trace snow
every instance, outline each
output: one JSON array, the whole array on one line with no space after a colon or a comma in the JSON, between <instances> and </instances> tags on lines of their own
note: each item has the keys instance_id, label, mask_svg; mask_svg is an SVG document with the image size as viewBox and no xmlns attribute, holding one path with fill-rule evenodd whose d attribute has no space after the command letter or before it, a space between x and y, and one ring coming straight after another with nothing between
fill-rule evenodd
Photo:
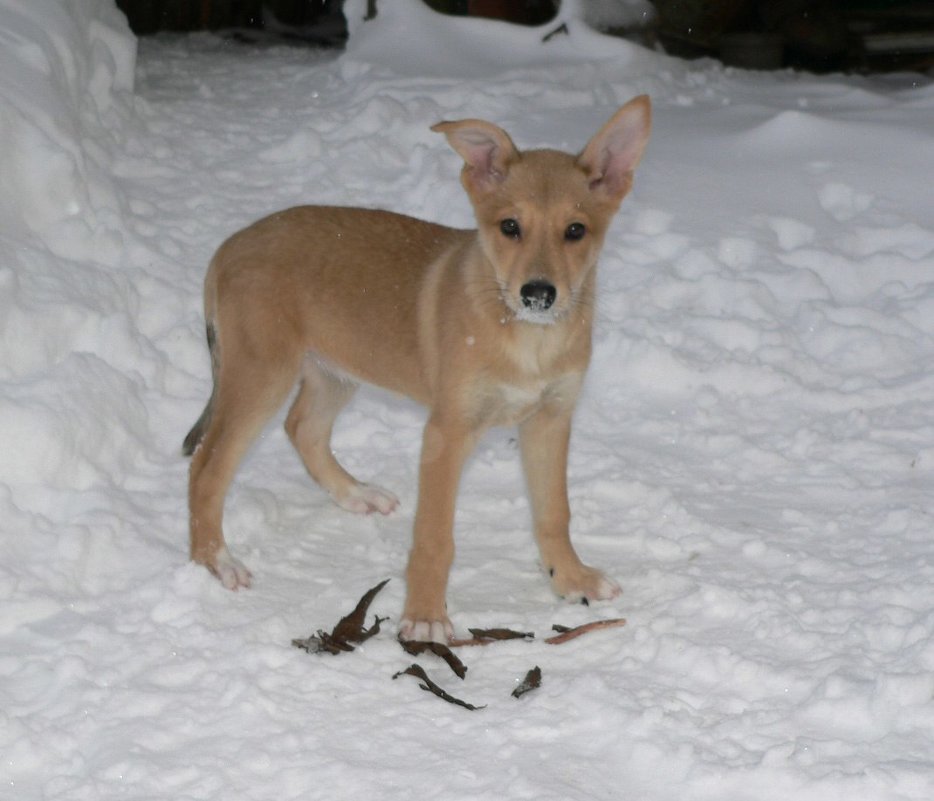
<instances>
[{"instance_id":1,"label":"snow","mask_svg":"<svg viewBox=\"0 0 934 801\"><path fill-rule=\"evenodd\" d=\"M410 0L381 3L378 18L364 24L361 0L349 2L353 32L346 55L234 44L203 34L136 42L109 0L0 0L0 557L0 796L21 799L409 798L415 793L446 799L674 799L927 801L934 796L934 540L931 521L934 462L934 88L926 76L847 77L737 71L708 61L686 63L593 33L565 6L569 34L552 38L489 21L441 19ZM594 360L576 421L569 473L574 535L583 556L622 582L621 598L587 608L555 600L535 560L513 431L493 431L481 444L462 482L449 604L456 626L505 626L538 632L539 640L464 650L468 678L460 683L440 661L419 660L435 681L483 711L448 706L397 673L413 661L395 644L391 626L349 655L312 657L289 643L336 622L370 586L391 577L371 611L398 617L415 496L422 409L374 390L361 392L339 421L334 448L351 471L398 493L402 508L387 518L349 516L309 482L276 420L242 467L227 503L230 548L255 571L255 587L234 595L187 559L186 465L179 444L210 393L199 289L210 253L228 233L271 210L305 201L380 206L456 225L472 224L456 157L428 126L441 119L480 117L502 124L520 145L579 148L619 105L642 91L653 95L654 137L602 257ZM623 616L629 624L554 647L540 642L552 626ZM509 694L533 665L542 667L543 687L515 701Z\"/></svg>"}]
</instances>

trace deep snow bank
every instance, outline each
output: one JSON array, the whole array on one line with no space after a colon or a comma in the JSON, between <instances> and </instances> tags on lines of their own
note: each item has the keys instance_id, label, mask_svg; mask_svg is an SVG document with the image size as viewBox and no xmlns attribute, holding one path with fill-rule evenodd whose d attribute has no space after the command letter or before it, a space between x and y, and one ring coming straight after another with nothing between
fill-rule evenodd
<instances>
[{"instance_id":1,"label":"deep snow bank","mask_svg":"<svg viewBox=\"0 0 934 801\"><path fill-rule=\"evenodd\" d=\"M0 0L0 235L0 438L7 454L0 462L0 482L13 487L17 502L25 507L46 505L41 498L26 499L27 488L88 488L121 464L126 430L140 424L141 408L132 411L126 385L130 362L121 357L132 349L134 288L119 269L124 251L124 203L111 175L111 157L131 120L130 99L134 79L136 41L111 0ZM92 465L102 458L109 464L103 473Z\"/></svg>"},{"instance_id":2,"label":"deep snow bank","mask_svg":"<svg viewBox=\"0 0 934 801\"><path fill-rule=\"evenodd\" d=\"M4 112L0 120L0 171L5 189L0 198L0 216L5 231L21 235L26 231L36 234L51 251L67 257L83 233L92 237L98 227L109 225L98 218L106 211L116 213L112 184L107 174L105 145L120 117L117 107L126 100L123 96L132 89L137 45L124 19L111 0L32 0L28 4L15 0L0 0L0 103Z\"/></svg>"}]
</instances>

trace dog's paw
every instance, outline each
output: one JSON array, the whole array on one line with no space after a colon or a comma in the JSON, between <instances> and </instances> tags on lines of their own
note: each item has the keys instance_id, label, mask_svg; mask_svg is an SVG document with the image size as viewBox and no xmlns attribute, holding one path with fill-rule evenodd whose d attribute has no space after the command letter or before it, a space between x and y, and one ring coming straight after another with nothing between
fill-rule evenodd
<instances>
[{"instance_id":1,"label":"dog's paw","mask_svg":"<svg viewBox=\"0 0 934 801\"><path fill-rule=\"evenodd\" d=\"M220 581L225 588L236 591L242 587L249 588L252 583L252 574L241 561L232 556L225 545L215 555L213 562L207 565L209 569Z\"/></svg>"},{"instance_id":2,"label":"dog's paw","mask_svg":"<svg viewBox=\"0 0 934 801\"><path fill-rule=\"evenodd\" d=\"M363 483L356 483L347 492L335 497L336 502L344 509L359 514L370 514L377 512L387 516L399 506L399 500L394 494L377 486Z\"/></svg>"},{"instance_id":3,"label":"dog's paw","mask_svg":"<svg viewBox=\"0 0 934 801\"><path fill-rule=\"evenodd\" d=\"M555 569L550 571L553 588L558 595L571 602L579 602L586 603L590 601L609 600L618 597L621 593L621 588L617 583L598 570L584 565L571 569Z\"/></svg>"},{"instance_id":4,"label":"dog's paw","mask_svg":"<svg viewBox=\"0 0 934 801\"><path fill-rule=\"evenodd\" d=\"M453 627L449 619L445 618L434 620L421 620L403 619L400 624L399 631L399 638L406 641L433 642L447 645L453 638Z\"/></svg>"}]
</instances>

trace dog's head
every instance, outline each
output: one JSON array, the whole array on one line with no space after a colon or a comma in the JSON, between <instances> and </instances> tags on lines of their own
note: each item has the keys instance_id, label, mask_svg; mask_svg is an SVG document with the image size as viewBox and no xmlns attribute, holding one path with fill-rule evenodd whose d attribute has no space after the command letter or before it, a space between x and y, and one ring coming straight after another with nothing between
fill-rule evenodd
<instances>
[{"instance_id":1,"label":"dog's head","mask_svg":"<svg viewBox=\"0 0 934 801\"><path fill-rule=\"evenodd\" d=\"M589 300L587 292L607 229L618 206L631 187L634 170L640 160L650 132L651 115L649 98L643 94L623 106L600 130L577 156L553 150L519 151L504 130L481 119L439 123L431 129L445 134L451 146L465 159L461 179L474 208L483 252L494 272L501 299L513 318L539 324L553 323L565 317L577 303Z\"/></svg>"}]
</instances>

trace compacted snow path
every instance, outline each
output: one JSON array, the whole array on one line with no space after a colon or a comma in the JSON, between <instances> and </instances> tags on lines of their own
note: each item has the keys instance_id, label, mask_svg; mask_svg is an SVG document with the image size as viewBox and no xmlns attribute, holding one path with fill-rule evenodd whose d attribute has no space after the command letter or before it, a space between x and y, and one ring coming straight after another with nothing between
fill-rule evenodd
<instances>
[{"instance_id":1,"label":"compacted snow path","mask_svg":"<svg viewBox=\"0 0 934 801\"><path fill-rule=\"evenodd\" d=\"M929 801L934 787L934 85L920 75L871 78L734 71L708 61L685 63L587 30L565 3L568 34L540 43L549 30L439 17L413 0L393 0L366 24L361 0L347 0L352 32L347 54L239 44L203 34L135 42L110 2L0 4L0 350L0 796L21 799L409 799L414 793L442 799L828 801ZM513 431L493 431L480 446L462 481L449 610L458 628L504 626L537 633L538 639L462 650L468 678L459 681L439 659L419 658L432 680L483 710L452 707L394 674L415 661L394 642L394 619L352 654L309 656L290 641L333 626L368 588L389 577L370 614L399 616L424 410L375 390L362 391L339 421L334 447L350 470L399 494L402 508L387 518L349 516L309 481L276 419L243 465L227 502L227 539L257 576L253 589L233 595L187 559L186 465L179 444L210 393L200 287L212 250L237 227L278 208L308 202L384 207L455 225L472 225L455 155L429 126L442 118L483 117L503 125L520 145L578 149L618 106L641 91L653 95L654 138L602 258L593 366L576 420L570 471L574 537L583 556L623 583L622 598L586 608L554 599L536 561ZM551 627L618 617L629 623L556 646L542 643ZM509 693L535 664L542 668L542 687L516 701Z\"/></svg>"}]
</instances>

